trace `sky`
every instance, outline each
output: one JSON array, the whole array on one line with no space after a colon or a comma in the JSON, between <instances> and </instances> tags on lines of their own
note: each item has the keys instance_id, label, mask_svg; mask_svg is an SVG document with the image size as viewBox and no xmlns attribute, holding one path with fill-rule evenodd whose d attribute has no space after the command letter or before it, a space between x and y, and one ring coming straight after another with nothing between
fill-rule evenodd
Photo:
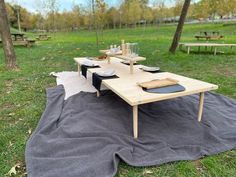
<instances>
[{"instance_id":1,"label":"sky","mask_svg":"<svg viewBox=\"0 0 236 177\"><path fill-rule=\"evenodd\" d=\"M38 3L36 3L40 0L5 0L5 2L13 3L17 4L17 3L31 12L35 12L37 11L37 7ZM58 0L59 6L59 11L67 10L71 10L71 9L74 3L75 4L85 4L89 1L87 0ZM112 5L116 5L114 4L120 0L105 0L105 2L109 4L110 6Z\"/></svg>"},{"instance_id":2,"label":"sky","mask_svg":"<svg viewBox=\"0 0 236 177\"><path fill-rule=\"evenodd\" d=\"M36 12L38 8L38 3L39 5L40 0L5 0L5 2L13 3L17 4L17 3L31 12ZM57 0L59 4L59 11L70 10L72 9L73 4L75 4L80 5L78 4L86 5L86 3L90 0ZM105 0L106 3L110 6L114 6L118 4L122 0ZM166 5L168 6L172 6L174 4L174 0L166 0ZM195 2L200 1L198 0L192 0ZM152 2L154 0L149 0L149 2Z\"/></svg>"}]
</instances>

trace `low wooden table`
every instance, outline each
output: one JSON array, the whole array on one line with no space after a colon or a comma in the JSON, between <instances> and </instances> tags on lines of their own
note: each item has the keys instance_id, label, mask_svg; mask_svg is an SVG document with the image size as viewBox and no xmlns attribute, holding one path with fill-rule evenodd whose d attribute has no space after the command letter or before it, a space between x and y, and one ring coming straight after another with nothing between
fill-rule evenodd
<instances>
[{"instance_id":1,"label":"low wooden table","mask_svg":"<svg viewBox=\"0 0 236 177\"><path fill-rule=\"evenodd\" d=\"M134 138L138 138L138 106L143 104L175 98L195 94L199 94L200 96L199 100L198 121L200 122L202 118L203 111L204 95L205 92L217 89L219 87L213 84L207 83L199 80L193 79L175 74L167 72L161 73L156 73L156 74L145 72L139 69L141 65L135 65L134 68L135 74L126 74L129 67L121 63L114 57L109 65L107 62L102 61L95 62L102 68L96 68L88 69L89 72L93 73L105 69L112 68L116 70L116 74L120 78L104 80L101 82L108 88L114 92L131 106L133 110L133 134ZM142 90L143 89L136 84L139 82L143 82L152 80L157 79L163 79L165 78L172 78L178 80L180 84L186 88L186 90L182 92L166 94L161 94L149 93ZM82 61L78 58L73 59L77 62Z\"/></svg>"}]
</instances>

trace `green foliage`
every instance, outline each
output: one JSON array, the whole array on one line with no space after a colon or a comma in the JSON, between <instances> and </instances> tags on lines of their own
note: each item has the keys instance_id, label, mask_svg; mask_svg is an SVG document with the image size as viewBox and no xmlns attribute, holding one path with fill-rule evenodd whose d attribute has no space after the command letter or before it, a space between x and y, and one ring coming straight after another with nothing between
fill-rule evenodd
<instances>
[{"instance_id":1,"label":"green foliage","mask_svg":"<svg viewBox=\"0 0 236 177\"><path fill-rule=\"evenodd\" d=\"M48 75L50 72L71 71L76 71L77 67L73 60L74 57L85 56L95 56L99 55L94 32L80 31L82 32L58 33L49 41L39 42L37 46L30 48L17 47L16 50L20 71L7 71L4 66L3 51L0 49L0 154L0 176L4 176L13 167L17 164L21 164L17 172L17 176L21 175L25 172L24 161L24 153L26 141L36 126L42 114L46 104L46 100L45 89L56 85L54 77ZM164 70L214 83L219 85L217 92L231 97L236 99L236 53L235 48L232 53L228 48L221 48L226 53L215 56L208 52L197 53L197 49L189 55L179 51L174 55L167 52L172 40L173 35L175 30L175 26L162 26L158 27L148 27L144 33L143 28L115 30L108 30L104 31L104 41L99 45L99 49L107 48L111 43L116 44L120 44L120 40L124 39L128 42L138 42L140 49L140 55L148 57L144 64L154 66L159 66ZM120 165L117 177L152 176L194 176L218 176L233 177L236 173L236 150L235 150L204 158L194 162L190 161L175 162L147 168L130 167L124 163ZM227 37L225 37L225 43L236 43L236 35L235 26L223 26L223 24L207 24L205 25L186 25L183 32L182 41L189 42L196 41L193 37L196 32L208 30L208 31L217 30Z\"/></svg>"}]
</instances>

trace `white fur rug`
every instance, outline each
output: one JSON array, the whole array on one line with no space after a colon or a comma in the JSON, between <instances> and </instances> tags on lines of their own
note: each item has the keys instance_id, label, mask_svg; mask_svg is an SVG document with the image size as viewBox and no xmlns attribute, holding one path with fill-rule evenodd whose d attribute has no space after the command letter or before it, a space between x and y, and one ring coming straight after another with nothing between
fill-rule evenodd
<instances>
[{"instance_id":1,"label":"white fur rug","mask_svg":"<svg viewBox=\"0 0 236 177\"><path fill-rule=\"evenodd\" d=\"M71 96L76 94L82 91L84 92L88 92L92 93L96 92L96 89L93 87L92 82L92 74L88 72L87 73L87 79L82 76L83 75L79 76L78 72L69 71L65 71L57 73L54 72L49 74L56 77L57 86L58 85L63 85L65 89L65 100ZM105 90L106 88L103 84L101 90Z\"/></svg>"}]
</instances>

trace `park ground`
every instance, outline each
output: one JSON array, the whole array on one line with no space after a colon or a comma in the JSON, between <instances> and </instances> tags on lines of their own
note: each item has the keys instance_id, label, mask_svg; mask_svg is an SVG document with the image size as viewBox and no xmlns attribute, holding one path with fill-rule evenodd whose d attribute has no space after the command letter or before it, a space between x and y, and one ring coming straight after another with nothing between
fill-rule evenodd
<instances>
[{"instance_id":1,"label":"park ground","mask_svg":"<svg viewBox=\"0 0 236 177\"><path fill-rule=\"evenodd\" d=\"M73 60L74 57L85 56L98 56L99 54L95 39L95 32L82 31L71 33L61 33L51 34L53 40L40 42L35 47L29 48L15 47L19 68L17 71L9 71L5 69L3 50L0 48L0 176L5 176L13 166L18 165L19 170L16 176L24 176L25 171L24 156L25 144L30 135L34 130L46 105L46 100L45 89L56 85L55 78L49 75L50 72L70 71L76 71L77 68ZM148 58L143 64L154 66L160 66L163 70L183 75L219 85L219 89L216 92L232 98L236 98L236 47L232 52L227 48L220 49L225 53L215 56L211 53L203 51L200 55L197 51L188 55L184 52L178 51L174 54L167 53L176 27L173 25L166 26L116 30L105 30L103 37L99 45L99 49L107 48L111 43L115 44L119 44L121 39L125 39L128 42L138 42L140 50L139 54ZM232 150L227 152L193 161L184 161L165 164L148 168L139 168L131 167L122 162L116 177L157 176L216 176L232 177L236 176L236 150ZM186 25L184 29L181 41L196 42L193 36L200 31L220 31L226 38L217 42L236 43L236 25L210 24L196 24L194 25Z\"/></svg>"}]
</instances>

